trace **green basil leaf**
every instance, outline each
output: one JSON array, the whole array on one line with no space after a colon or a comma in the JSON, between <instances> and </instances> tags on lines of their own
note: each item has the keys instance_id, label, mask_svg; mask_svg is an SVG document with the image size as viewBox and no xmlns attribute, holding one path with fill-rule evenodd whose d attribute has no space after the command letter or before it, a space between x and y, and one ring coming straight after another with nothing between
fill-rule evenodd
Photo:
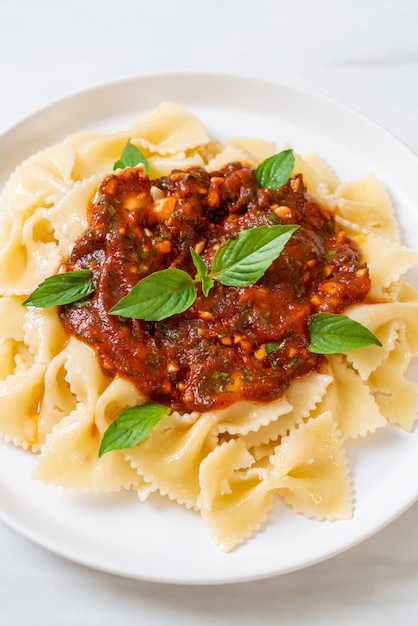
<instances>
[{"instance_id":1,"label":"green basil leaf","mask_svg":"<svg viewBox=\"0 0 418 626\"><path fill-rule=\"evenodd\" d=\"M148 321L158 321L179 313L183 312L192 305L197 296L195 282L189 274L179 269L166 269L150 274L133 287L129 294L122 298L109 312L112 314L134 319L142 319Z\"/></svg>"},{"instance_id":2,"label":"green basil leaf","mask_svg":"<svg viewBox=\"0 0 418 626\"><path fill-rule=\"evenodd\" d=\"M123 169L127 167L134 167L139 164L144 164L144 169L148 177L150 174L150 167L149 163L147 159L141 151L141 150L131 143L129 139L126 145L121 154L121 158L114 163L113 170L119 169Z\"/></svg>"},{"instance_id":3,"label":"green basil leaf","mask_svg":"<svg viewBox=\"0 0 418 626\"><path fill-rule=\"evenodd\" d=\"M109 426L105 432L102 439L99 451L99 457L112 450L120 450L130 448L137 445L146 438L154 426L164 417L170 413L170 408L153 402L142 405L131 407L121 412Z\"/></svg>"},{"instance_id":4,"label":"green basil leaf","mask_svg":"<svg viewBox=\"0 0 418 626\"><path fill-rule=\"evenodd\" d=\"M318 313L310 316L309 321L310 344L308 346L308 351L321 354L333 354L371 345L373 344L378 346L382 345L378 338L369 330L361 324L344 315L323 313Z\"/></svg>"},{"instance_id":5,"label":"green basil leaf","mask_svg":"<svg viewBox=\"0 0 418 626\"><path fill-rule=\"evenodd\" d=\"M276 189L286 184L291 176L294 166L294 157L293 150L289 149L290 150L285 150L266 159L255 169L255 176L257 181L261 187L266 188Z\"/></svg>"},{"instance_id":6,"label":"green basil leaf","mask_svg":"<svg viewBox=\"0 0 418 626\"><path fill-rule=\"evenodd\" d=\"M58 305L63 305L75 302L83 299L94 291L92 284L92 271L85 269L57 274L46 278L22 304L24 306L35 306L41 308L46 308Z\"/></svg>"},{"instance_id":7,"label":"green basil leaf","mask_svg":"<svg viewBox=\"0 0 418 626\"><path fill-rule=\"evenodd\" d=\"M210 276L222 284L230 286L247 286L255 283L265 272L274 260L279 256L288 240L300 226L294 225L264 225L259 227L241 231L236 238L223 245L216 251L213 261Z\"/></svg>"},{"instance_id":8,"label":"green basil leaf","mask_svg":"<svg viewBox=\"0 0 418 626\"><path fill-rule=\"evenodd\" d=\"M205 296L207 296L210 290L214 285L214 283L208 273L208 269L205 263L201 257L193 248L190 248L190 252L192 256L193 262L197 270L197 273L195 277L195 281L200 281L202 285L202 290Z\"/></svg>"}]
</instances>

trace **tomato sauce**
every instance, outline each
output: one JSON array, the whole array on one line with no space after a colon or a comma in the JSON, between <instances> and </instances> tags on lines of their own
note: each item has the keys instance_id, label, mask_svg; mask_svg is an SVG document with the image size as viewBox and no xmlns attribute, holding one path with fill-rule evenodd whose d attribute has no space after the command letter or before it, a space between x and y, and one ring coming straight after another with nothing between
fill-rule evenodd
<instances>
[{"instance_id":1,"label":"tomato sauce","mask_svg":"<svg viewBox=\"0 0 418 626\"><path fill-rule=\"evenodd\" d=\"M323 357L309 352L308 316L317 312L339 313L351 303L361 301L371 288L367 267L361 262L358 247L336 225L332 214L307 196L301 174L291 178L287 184L276 190L259 187L253 169L233 162L219 171L209 173L200 167L177 172L151 181L141 168L128 168L105 178L88 210L88 228L76 243L62 270L91 269L95 292L87 301L60 307L60 316L65 329L93 347L105 372L112 376L118 374L128 378L150 399L180 410L203 410L224 407L242 399L267 401L281 396L292 380L318 368ZM195 276L196 272L190 253L191 246L201 255L209 268L217 248L243 230L267 224L296 224L300 226L257 284L246 287L229 287L216 283L206 298L198 285L198 297L188 310L158 322L129 319L109 314L109 310L145 276L165 268L180 268Z\"/></svg>"}]
</instances>

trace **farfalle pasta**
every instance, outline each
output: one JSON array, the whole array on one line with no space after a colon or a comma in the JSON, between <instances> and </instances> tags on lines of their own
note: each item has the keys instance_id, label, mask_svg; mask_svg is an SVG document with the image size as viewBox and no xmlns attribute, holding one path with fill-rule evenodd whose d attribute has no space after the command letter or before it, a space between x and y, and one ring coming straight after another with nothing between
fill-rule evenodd
<instances>
[{"instance_id":1,"label":"farfalle pasta","mask_svg":"<svg viewBox=\"0 0 418 626\"><path fill-rule=\"evenodd\" d=\"M225 144L211 138L200 120L180 106L164 103L124 131L112 133L78 133L24 161L11 176L0 197L0 434L5 440L38 456L33 478L58 486L90 492L136 491L141 501L154 491L183 506L197 510L218 545L227 552L251 537L266 523L277 496L298 513L319 520L350 519L355 507L355 489L345 451L345 443L389 425L411 431L418 415L418 384L408 379L408 367L418 351L418 296L404 275L418 263L418 254L401 244L397 222L387 192L373 173L351 183L341 183L333 171L317 154L295 155L294 174L302 176L308 196L328 209L338 225L355 241L370 272L371 287L365 299L348 307L343 313L372 331L382 343L323 357L315 370L293 379L280 396L269 400L242 400L223 407L204 410L174 410L154 427L145 440L135 446L98 455L103 434L122 410L147 403L147 395L131 380L119 373L109 376L92 346L65 331L57 308L22 307L23 300L46 278L56 273L88 226L87 209L104 177L108 177L128 140L144 153L154 178L169 175L173 170L197 167L214 173L235 160L253 168L276 151L273 143L257 139L232 138ZM246 340L236 334L233 340L226 336L222 345ZM232 391L236 382L228 380Z\"/></svg>"}]
</instances>

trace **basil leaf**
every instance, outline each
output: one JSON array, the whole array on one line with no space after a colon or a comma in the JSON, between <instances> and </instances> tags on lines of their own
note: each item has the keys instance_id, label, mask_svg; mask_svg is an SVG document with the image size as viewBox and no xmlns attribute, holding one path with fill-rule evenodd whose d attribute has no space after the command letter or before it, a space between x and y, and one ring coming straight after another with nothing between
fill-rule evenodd
<instances>
[{"instance_id":1,"label":"basil leaf","mask_svg":"<svg viewBox=\"0 0 418 626\"><path fill-rule=\"evenodd\" d=\"M285 150L266 159L255 169L255 176L257 181L261 187L266 188L276 189L286 184L291 176L294 166L294 157L293 150L289 149L290 150Z\"/></svg>"},{"instance_id":2,"label":"basil leaf","mask_svg":"<svg viewBox=\"0 0 418 626\"><path fill-rule=\"evenodd\" d=\"M192 305L197 296L195 282L189 274L179 269L166 269L150 274L133 287L129 294L122 298L108 313L134 319L143 319L147 321L159 321L175 314L183 312Z\"/></svg>"},{"instance_id":3,"label":"basil leaf","mask_svg":"<svg viewBox=\"0 0 418 626\"><path fill-rule=\"evenodd\" d=\"M58 305L63 305L78 301L83 299L94 291L92 284L92 271L84 269L54 275L46 278L22 304L24 306L35 306L41 308L46 308Z\"/></svg>"},{"instance_id":4,"label":"basil leaf","mask_svg":"<svg viewBox=\"0 0 418 626\"><path fill-rule=\"evenodd\" d=\"M221 246L214 255L210 276L222 284L230 286L247 286L255 283L265 272L274 260L279 256L288 240L300 226L294 225L265 225L241 231L236 238Z\"/></svg>"},{"instance_id":5,"label":"basil leaf","mask_svg":"<svg viewBox=\"0 0 418 626\"><path fill-rule=\"evenodd\" d=\"M102 439L99 451L99 457L112 450L118 450L130 448L137 445L146 438L154 426L164 417L170 413L170 408L153 402L142 405L131 407L121 412L109 426L105 432Z\"/></svg>"},{"instance_id":6,"label":"basil leaf","mask_svg":"<svg viewBox=\"0 0 418 626\"><path fill-rule=\"evenodd\" d=\"M374 344L380 346L382 345L378 338L369 330L359 323L346 316L337 314L318 313L310 316L309 321L310 344L307 346L310 352L322 354L330 354L342 352Z\"/></svg>"},{"instance_id":7,"label":"basil leaf","mask_svg":"<svg viewBox=\"0 0 418 626\"><path fill-rule=\"evenodd\" d=\"M195 266L197 270L197 273L195 277L195 281L200 281L202 285L202 290L204 295L207 296L210 290L214 285L214 283L208 273L208 269L205 263L201 257L193 248L190 248L190 252Z\"/></svg>"},{"instance_id":8,"label":"basil leaf","mask_svg":"<svg viewBox=\"0 0 418 626\"><path fill-rule=\"evenodd\" d=\"M123 169L126 167L134 167L139 164L144 164L144 169L148 177L150 174L150 167L149 163L147 159L141 151L141 150L131 143L129 139L126 145L121 154L121 158L114 163L113 170L119 169Z\"/></svg>"}]
</instances>

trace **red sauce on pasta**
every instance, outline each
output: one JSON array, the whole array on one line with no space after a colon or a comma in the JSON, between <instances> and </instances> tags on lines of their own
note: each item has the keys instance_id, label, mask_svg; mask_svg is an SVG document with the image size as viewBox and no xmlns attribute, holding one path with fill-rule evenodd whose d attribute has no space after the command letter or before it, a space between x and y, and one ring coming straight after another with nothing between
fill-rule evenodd
<instances>
[{"instance_id":1,"label":"red sauce on pasta","mask_svg":"<svg viewBox=\"0 0 418 626\"><path fill-rule=\"evenodd\" d=\"M358 248L335 224L332 214L307 196L301 175L297 175L279 190L259 188L252 169L233 162L220 171L209 173L199 168L179 171L152 181L140 169L128 168L104 179L88 211L89 227L76 244L63 269L67 271L85 268L92 270L95 292L87 303L62 306L59 314L66 330L93 346L104 370L110 375L119 374L132 380L148 398L182 410L203 410L227 406L239 400L271 400L283 394L292 379L307 374L318 367L322 357L309 352L308 316L316 312L338 313L350 304L362 300L370 288L368 270L361 261ZM206 298L200 290L196 301L187 311L159 322L149 322L110 315L108 311L144 277L160 269L177 266L195 276L189 248L194 247L210 268L215 249L240 231L265 224L300 224L278 258L256 284L246 287L229 287L216 283Z\"/></svg>"}]
</instances>

